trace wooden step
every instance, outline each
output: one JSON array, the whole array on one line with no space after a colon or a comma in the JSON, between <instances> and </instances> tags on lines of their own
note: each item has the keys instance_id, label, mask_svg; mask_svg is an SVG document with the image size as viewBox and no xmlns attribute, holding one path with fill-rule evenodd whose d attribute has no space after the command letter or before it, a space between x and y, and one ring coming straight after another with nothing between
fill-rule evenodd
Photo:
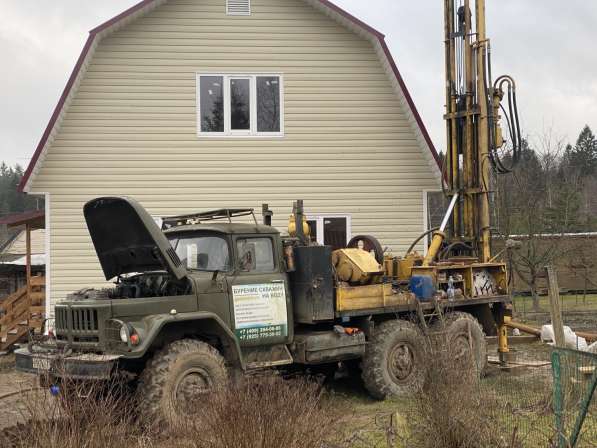
<instances>
[{"instance_id":1,"label":"wooden step","mask_svg":"<svg viewBox=\"0 0 597 448\"><path fill-rule=\"evenodd\" d=\"M32 314L43 314L45 311L45 306L32 306L30 307L29 308L29 312Z\"/></svg>"},{"instance_id":2,"label":"wooden step","mask_svg":"<svg viewBox=\"0 0 597 448\"><path fill-rule=\"evenodd\" d=\"M0 305L0 350L4 350L27 335L30 330L40 329L43 325L43 321L45 312L45 277L40 276L36 276L31 279L29 293L26 285L6 298Z\"/></svg>"},{"instance_id":3,"label":"wooden step","mask_svg":"<svg viewBox=\"0 0 597 448\"><path fill-rule=\"evenodd\" d=\"M0 350L5 350L15 343L20 341L21 340L26 336L28 332L28 328L19 328L17 332L14 334L8 335L5 339L4 338L0 344Z\"/></svg>"}]
</instances>

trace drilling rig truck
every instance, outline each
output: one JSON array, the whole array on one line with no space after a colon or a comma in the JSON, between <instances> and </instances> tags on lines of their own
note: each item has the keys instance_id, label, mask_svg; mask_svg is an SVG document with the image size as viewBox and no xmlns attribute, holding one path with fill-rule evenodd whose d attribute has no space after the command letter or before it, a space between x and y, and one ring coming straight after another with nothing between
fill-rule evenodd
<instances>
[{"instance_id":1,"label":"drilling rig truck","mask_svg":"<svg viewBox=\"0 0 597 448\"><path fill-rule=\"evenodd\" d=\"M124 373L135 383L146 412L167 418L183 412L185 403L240 372L294 365L310 366L331 365L352 360L359 361L364 384L373 397L382 398L410 393L420 388L425 378L427 337L442 322L443 343L474 362L479 374L485 369L487 360L486 335L498 335L500 355L508 352L505 318L510 312L509 279L506 264L491 253L491 172L506 173L517 160L520 143L514 83L508 76L491 83L490 45L485 33L484 0L451 0L445 0L447 150L443 170L444 192L449 203L442 225L422 235L405 254L386 254L374 236L356 236L342 249L312 243L301 200L294 202L288 229L283 235L271 225L272 213L264 204L260 223L251 208L225 209L164 218L161 228L139 203L128 197L99 197L85 204L83 213L106 280L116 279L113 288L77 290L55 306L53 321L48 319L45 334L32 336L28 345L16 351L17 369L49 375L54 382L67 378L85 381L104 381ZM412 249L429 233L433 236L424 256ZM499 124L501 112L506 118L511 137L506 145Z\"/></svg>"}]
</instances>

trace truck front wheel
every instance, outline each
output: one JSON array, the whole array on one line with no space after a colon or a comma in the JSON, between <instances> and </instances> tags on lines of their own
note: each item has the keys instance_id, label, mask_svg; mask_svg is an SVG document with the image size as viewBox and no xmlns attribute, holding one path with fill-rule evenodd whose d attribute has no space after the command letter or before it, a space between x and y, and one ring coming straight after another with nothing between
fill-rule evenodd
<instances>
[{"instance_id":1,"label":"truck front wheel","mask_svg":"<svg viewBox=\"0 0 597 448\"><path fill-rule=\"evenodd\" d=\"M390 320L382 323L375 328L362 361L362 376L365 386L372 396L379 399L383 399L393 396L404 396L416 391L422 387L425 377L425 356L427 349L427 340L418 326L410 322L402 320Z\"/></svg>"},{"instance_id":2,"label":"truck front wheel","mask_svg":"<svg viewBox=\"0 0 597 448\"><path fill-rule=\"evenodd\" d=\"M138 391L142 411L152 418L169 422L177 421L181 416L188 415L192 405L200 397L214 388L225 384L228 379L228 374L224 359L217 350L205 342L189 339L184 339L170 344L154 355L145 368L141 375Z\"/></svg>"}]
</instances>

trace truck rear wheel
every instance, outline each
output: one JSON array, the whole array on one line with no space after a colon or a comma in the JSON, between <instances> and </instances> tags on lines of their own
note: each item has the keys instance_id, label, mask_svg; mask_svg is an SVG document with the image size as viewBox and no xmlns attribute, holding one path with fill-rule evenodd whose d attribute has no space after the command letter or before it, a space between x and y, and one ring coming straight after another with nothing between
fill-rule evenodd
<instances>
[{"instance_id":1,"label":"truck rear wheel","mask_svg":"<svg viewBox=\"0 0 597 448\"><path fill-rule=\"evenodd\" d=\"M435 329L439 331L446 331L446 336L445 341L458 368L465 369L471 366L475 367L478 374L480 375L486 370L487 364L487 350L485 334L479 322L475 317L468 313L462 312L452 312L445 315L443 325L439 320L435 325Z\"/></svg>"},{"instance_id":2,"label":"truck rear wheel","mask_svg":"<svg viewBox=\"0 0 597 448\"><path fill-rule=\"evenodd\" d=\"M145 368L141 375L138 390L141 407L147 415L158 420L172 422L189 413L194 402L203 395L216 387L224 385L228 380L228 374L224 359L217 350L205 342L189 339L184 339L170 344L154 355Z\"/></svg>"},{"instance_id":3,"label":"truck rear wheel","mask_svg":"<svg viewBox=\"0 0 597 448\"><path fill-rule=\"evenodd\" d=\"M369 342L361 364L362 376L365 386L372 396L379 399L383 399L393 396L401 396L408 395L420 389L424 383L425 375L425 355L427 351L427 342L420 328L413 323L402 320L390 320L382 323L374 329L374 333Z\"/></svg>"}]
</instances>

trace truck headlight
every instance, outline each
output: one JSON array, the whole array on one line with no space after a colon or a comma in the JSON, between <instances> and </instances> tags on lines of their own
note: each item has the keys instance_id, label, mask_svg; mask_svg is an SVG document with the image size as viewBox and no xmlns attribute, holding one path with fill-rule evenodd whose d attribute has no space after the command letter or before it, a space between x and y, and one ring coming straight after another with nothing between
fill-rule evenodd
<instances>
[{"instance_id":1,"label":"truck headlight","mask_svg":"<svg viewBox=\"0 0 597 448\"><path fill-rule=\"evenodd\" d=\"M120 338L123 343L128 343L130 334L128 326L125 324L121 326L119 334L120 334Z\"/></svg>"},{"instance_id":2,"label":"truck headlight","mask_svg":"<svg viewBox=\"0 0 597 448\"><path fill-rule=\"evenodd\" d=\"M120 327L119 336L120 334L120 339L123 343L130 344L134 346L138 345L140 342L140 337L137 333L133 326L129 323L125 323Z\"/></svg>"}]
</instances>

